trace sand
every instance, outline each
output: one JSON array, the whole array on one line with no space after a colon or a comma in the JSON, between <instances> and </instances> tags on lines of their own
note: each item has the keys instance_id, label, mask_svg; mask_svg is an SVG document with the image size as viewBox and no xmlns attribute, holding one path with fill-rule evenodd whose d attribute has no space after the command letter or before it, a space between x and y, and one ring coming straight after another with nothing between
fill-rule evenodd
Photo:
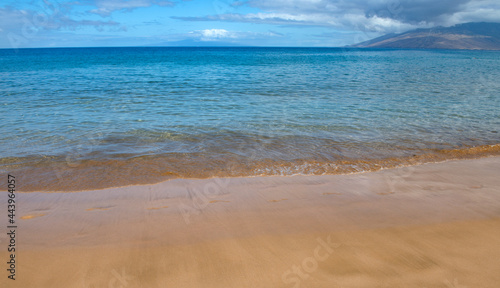
<instances>
[{"instance_id":1,"label":"sand","mask_svg":"<svg viewBox=\"0 0 500 288\"><path fill-rule=\"evenodd\" d=\"M18 194L17 222L16 281L8 280L5 223L1 226L0 245L1 268L0 287L128 287L427 287L498 287L500 280L500 156L480 159L452 161L360 174L320 176L268 177L192 180L178 179L157 184L68 193L31 192ZM0 192L1 214L6 219L7 192Z\"/></svg>"}]
</instances>

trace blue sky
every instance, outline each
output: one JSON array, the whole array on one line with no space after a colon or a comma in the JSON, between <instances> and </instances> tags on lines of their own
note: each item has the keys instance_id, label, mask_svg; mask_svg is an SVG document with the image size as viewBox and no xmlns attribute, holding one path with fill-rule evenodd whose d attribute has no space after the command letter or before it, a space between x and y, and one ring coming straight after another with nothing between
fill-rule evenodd
<instances>
[{"instance_id":1,"label":"blue sky","mask_svg":"<svg viewBox=\"0 0 500 288\"><path fill-rule=\"evenodd\" d=\"M207 46L220 44L227 45L272 46L342 46L360 42L391 32L401 32L412 29L440 25L448 26L461 23L483 21L500 23L500 1L494 0L322 0L186 0L44 0L20 1L0 0L0 48L38 47L68 47L178 45L190 45Z\"/></svg>"}]
</instances>

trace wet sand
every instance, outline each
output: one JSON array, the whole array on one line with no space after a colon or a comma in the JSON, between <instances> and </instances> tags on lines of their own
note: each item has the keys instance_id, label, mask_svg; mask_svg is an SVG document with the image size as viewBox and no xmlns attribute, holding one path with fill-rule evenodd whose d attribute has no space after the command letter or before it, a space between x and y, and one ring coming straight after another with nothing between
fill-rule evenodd
<instances>
[{"instance_id":1,"label":"wet sand","mask_svg":"<svg viewBox=\"0 0 500 288\"><path fill-rule=\"evenodd\" d=\"M9 280L4 260L0 287L287 287L498 287L500 260L500 156L480 159L453 161L359 174L318 176L269 177L190 180L177 179L157 184L68 193L48 193L40 192L18 193L16 271L16 281ZM7 259L7 237L2 225L0 259ZM7 203L7 193L1 192L0 203ZM7 215L6 204L1 206L2 215Z\"/></svg>"},{"instance_id":2,"label":"wet sand","mask_svg":"<svg viewBox=\"0 0 500 288\"><path fill-rule=\"evenodd\" d=\"M325 151L331 148L317 149L321 155L311 158L281 159L275 155L260 155L260 151L248 157L232 153L244 149L244 147L236 147L229 152L216 155L208 153L194 156L189 153L168 153L164 155L153 155L136 157L112 158L78 160L72 159L73 156L46 157L41 159L33 156L21 158L0 159L0 179L7 176L7 171L18 175L19 184L17 188L24 192L45 191L56 191L60 192L94 190L135 185L148 185L174 179L199 179L237 177L310 175L341 175L364 172L372 172L399 167L441 162L451 160L461 160L500 156L500 144L449 149L423 149L419 152L400 150L396 152L388 148L385 156L365 157L356 152L351 155L330 155ZM271 151L286 151L290 148L273 145ZM255 155L259 155L264 158L259 160ZM74 179L86 179L81 181Z\"/></svg>"}]
</instances>

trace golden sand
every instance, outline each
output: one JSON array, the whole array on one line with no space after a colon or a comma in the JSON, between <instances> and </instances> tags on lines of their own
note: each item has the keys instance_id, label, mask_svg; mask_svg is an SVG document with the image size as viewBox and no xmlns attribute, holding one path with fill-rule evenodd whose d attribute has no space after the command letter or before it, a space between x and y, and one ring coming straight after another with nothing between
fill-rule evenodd
<instances>
[{"instance_id":1,"label":"golden sand","mask_svg":"<svg viewBox=\"0 0 500 288\"><path fill-rule=\"evenodd\" d=\"M49 287L53 288L92 287L316 287L371 287L448 288L497 287L500 282L500 246L497 241L500 237L500 157L473 159L351 175L236 178L227 179L175 180L153 185L134 186L76 193L18 193L20 215L31 215L43 206L51 216L23 222L18 237L18 280L8 280L6 270L0 280L0 287ZM86 213L87 207L114 207L97 213ZM2 248L0 258L6 260L7 252ZM152 212L151 207L170 207ZM225 201L220 205L209 205L213 201ZM3 202L6 193L0 193Z\"/></svg>"}]
</instances>

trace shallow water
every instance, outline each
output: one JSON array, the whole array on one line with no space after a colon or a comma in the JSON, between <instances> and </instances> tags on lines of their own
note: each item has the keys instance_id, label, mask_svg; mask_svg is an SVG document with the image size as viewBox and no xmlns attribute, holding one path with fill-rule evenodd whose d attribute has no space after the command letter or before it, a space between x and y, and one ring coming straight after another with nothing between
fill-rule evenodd
<instances>
[{"instance_id":1,"label":"shallow water","mask_svg":"<svg viewBox=\"0 0 500 288\"><path fill-rule=\"evenodd\" d=\"M177 177L195 177L352 173L402 165L499 154L500 132L500 52L487 51L415 50L371 50L316 48L72 48L68 49L40 49L0 50L0 172L22 175L23 190L75 190L154 182Z\"/></svg>"}]
</instances>

